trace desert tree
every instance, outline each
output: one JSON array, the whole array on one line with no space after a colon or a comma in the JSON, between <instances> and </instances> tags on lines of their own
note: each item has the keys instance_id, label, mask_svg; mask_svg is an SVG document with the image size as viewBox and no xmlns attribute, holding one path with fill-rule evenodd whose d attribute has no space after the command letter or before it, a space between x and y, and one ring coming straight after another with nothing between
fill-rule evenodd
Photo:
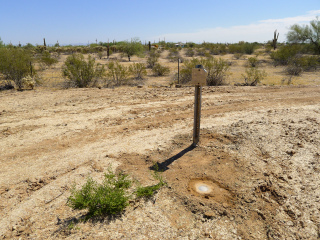
<instances>
[{"instance_id":1,"label":"desert tree","mask_svg":"<svg viewBox=\"0 0 320 240\"><path fill-rule=\"evenodd\" d=\"M129 62L131 58L134 55L138 55L143 52L144 48L139 39L140 38L134 38L130 40L132 41L124 41L121 45L121 49L128 57Z\"/></svg>"},{"instance_id":2,"label":"desert tree","mask_svg":"<svg viewBox=\"0 0 320 240\"><path fill-rule=\"evenodd\" d=\"M315 50L315 54L320 54L320 22L319 17L315 17L317 18L314 20L310 21L310 25L306 25L300 26L302 25L295 24L290 27L290 31L288 32L287 37L288 42L298 43L302 43L307 42L313 45Z\"/></svg>"}]
</instances>

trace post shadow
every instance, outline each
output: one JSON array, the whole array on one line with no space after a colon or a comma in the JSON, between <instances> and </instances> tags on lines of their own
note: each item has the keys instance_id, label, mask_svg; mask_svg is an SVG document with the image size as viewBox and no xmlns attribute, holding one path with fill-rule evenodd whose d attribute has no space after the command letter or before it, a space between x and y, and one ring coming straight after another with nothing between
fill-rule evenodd
<instances>
[{"instance_id":1,"label":"post shadow","mask_svg":"<svg viewBox=\"0 0 320 240\"><path fill-rule=\"evenodd\" d=\"M173 163L173 162L177 160L187 153L191 151L195 148L196 148L196 145L192 144L191 145L177 154L161 163L156 163L150 167L148 168L151 170L163 172L169 169L168 166Z\"/></svg>"}]
</instances>

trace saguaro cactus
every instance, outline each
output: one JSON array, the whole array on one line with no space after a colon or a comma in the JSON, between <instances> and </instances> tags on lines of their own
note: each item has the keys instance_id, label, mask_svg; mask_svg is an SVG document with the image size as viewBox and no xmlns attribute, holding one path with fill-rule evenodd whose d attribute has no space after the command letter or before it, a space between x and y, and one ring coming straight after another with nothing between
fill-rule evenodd
<instances>
[{"instance_id":1,"label":"saguaro cactus","mask_svg":"<svg viewBox=\"0 0 320 240\"><path fill-rule=\"evenodd\" d=\"M274 31L273 45L274 51L277 47L277 41L279 36L279 32L277 35L277 30Z\"/></svg>"}]
</instances>

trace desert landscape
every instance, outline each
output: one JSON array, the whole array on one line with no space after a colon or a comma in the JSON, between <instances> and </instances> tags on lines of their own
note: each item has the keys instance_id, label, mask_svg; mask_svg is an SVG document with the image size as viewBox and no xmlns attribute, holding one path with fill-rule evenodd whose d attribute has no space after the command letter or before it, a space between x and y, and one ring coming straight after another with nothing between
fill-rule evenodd
<instances>
[{"instance_id":1,"label":"desert landscape","mask_svg":"<svg viewBox=\"0 0 320 240\"><path fill-rule=\"evenodd\" d=\"M149 68L145 78L128 86L110 87L103 82L96 88L63 88L64 79L61 75L61 67L69 54L60 54L58 63L40 70L41 83L32 90L17 91L13 89L0 92L0 233L0 239L320 239L320 131L320 75L318 71L304 73L289 82L283 66L274 66L268 54L256 54L260 69L266 70L267 76L256 86L234 86L242 81L249 54L236 59L233 53L219 56L230 63L229 73L224 86L205 86L202 90L202 104L200 142L197 147L192 147L194 108L194 87L187 84L175 89L175 77L178 63L167 60L168 50L163 50L159 59L160 63L170 68L170 74L159 77L154 76ZM118 215L83 221L86 211L73 210L67 204L72 184L79 186L85 183L89 176L99 182L108 170L126 173L133 182L146 186L156 184L153 167L156 163L166 184L150 199L131 200L125 211ZM127 66L137 62L146 62L146 58L134 56L130 62L117 52L109 56ZM110 59L91 54L99 64L106 64ZM187 61L186 50L182 49L180 54Z\"/></svg>"}]
</instances>

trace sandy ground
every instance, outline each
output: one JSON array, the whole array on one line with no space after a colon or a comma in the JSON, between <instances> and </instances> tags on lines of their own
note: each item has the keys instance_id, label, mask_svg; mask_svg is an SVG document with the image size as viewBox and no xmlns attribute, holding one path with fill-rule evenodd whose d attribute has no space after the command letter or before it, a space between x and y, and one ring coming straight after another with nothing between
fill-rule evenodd
<instances>
[{"instance_id":1,"label":"sandy ground","mask_svg":"<svg viewBox=\"0 0 320 240\"><path fill-rule=\"evenodd\" d=\"M195 148L190 147L192 140L194 91L193 87L175 88L126 87L113 89L77 89L61 90L5 91L0 94L0 239L213 239L320 239L320 135L319 131L320 115L320 90L319 86L263 87L203 87L203 95L200 144ZM156 183L149 169L158 162L167 185L156 194L152 200L132 202L122 215L97 221L78 222L86 212L74 211L66 205L72 183L83 184L89 175L99 181L108 168L117 171L122 170L144 186ZM206 186L206 192L199 192L199 186Z\"/></svg>"}]
</instances>

